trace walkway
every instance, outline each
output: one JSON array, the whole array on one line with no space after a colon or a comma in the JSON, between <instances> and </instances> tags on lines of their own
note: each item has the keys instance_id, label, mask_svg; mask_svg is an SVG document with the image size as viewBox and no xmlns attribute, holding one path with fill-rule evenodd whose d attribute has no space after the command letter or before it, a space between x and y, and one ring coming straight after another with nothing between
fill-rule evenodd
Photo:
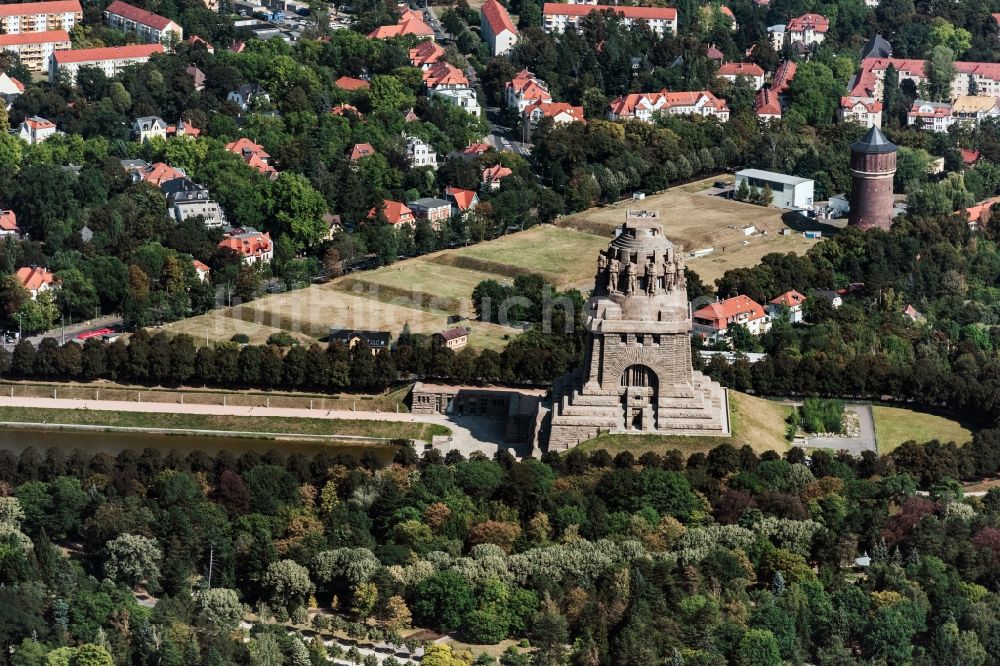
<instances>
[{"instance_id":1,"label":"walkway","mask_svg":"<svg viewBox=\"0 0 1000 666\"><path fill-rule=\"evenodd\" d=\"M860 423L860 433L858 437L849 438L845 437L807 437L803 447L830 449L838 451L843 450L848 452L855 456L859 456L864 450L877 452L876 437L872 412L870 405L854 404L849 404L845 406L845 411L850 411L858 414Z\"/></svg>"},{"instance_id":2,"label":"walkway","mask_svg":"<svg viewBox=\"0 0 1000 666\"><path fill-rule=\"evenodd\" d=\"M491 458L500 447L509 448L503 441L503 427L488 427L473 417L450 417L438 414L421 414L343 410L316 410L297 408L230 406L206 404L147 403L127 401L66 399L60 398L37 398L0 396L0 407L15 407L45 409L60 409L146 413L211 415L220 416L307 418L313 419L383 421L436 424L449 428L452 432L450 445L443 449L454 448L467 456L474 451L481 451Z\"/></svg>"}]
</instances>

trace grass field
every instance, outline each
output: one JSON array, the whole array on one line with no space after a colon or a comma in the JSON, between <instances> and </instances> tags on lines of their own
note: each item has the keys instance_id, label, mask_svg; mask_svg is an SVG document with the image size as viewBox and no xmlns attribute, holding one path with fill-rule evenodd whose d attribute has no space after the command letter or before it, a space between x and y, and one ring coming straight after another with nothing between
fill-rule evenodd
<instances>
[{"instance_id":1,"label":"grass field","mask_svg":"<svg viewBox=\"0 0 1000 666\"><path fill-rule=\"evenodd\" d=\"M680 186L641 201L596 208L559 219L556 225L543 225L491 241L405 260L376 270L359 272L297 291L267 296L252 302L165 325L170 332L191 334L198 341L215 342L228 340L238 333L247 335L252 343L263 343L274 331L287 331L303 342L325 339L330 327L389 331L396 335L407 323L414 332L431 333L450 327L456 320L471 328L470 345L476 348L502 349L518 329L476 322L470 294L477 283L488 278L509 282L519 275L538 272L559 288L575 287L585 292L592 287L598 250L605 248L630 207L659 210L667 235L687 252L712 247L713 253L687 262L708 285L730 268L753 266L768 252L803 252L814 243L799 236L781 236L777 232L785 227L780 211L713 197L701 192L716 179L727 180L725 176ZM768 234L746 237L741 229L749 223Z\"/></svg>"},{"instance_id":2,"label":"grass field","mask_svg":"<svg viewBox=\"0 0 1000 666\"><path fill-rule=\"evenodd\" d=\"M901 408L874 405L872 409L874 418L878 448L881 455L886 455L903 443L911 440L922 443L935 439L945 443L953 441L961 446L972 439L972 432L955 421L943 417Z\"/></svg>"},{"instance_id":3,"label":"grass field","mask_svg":"<svg viewBox=\"0 0 1000 666\"><path fill-rule=\"evenodd\" d=\"M613 455L618 452L628 450L638 457L648 451L661 453L675 448L686 455L697 452L705 452L723 443L729 443L738 448L748 443L757 453L769 450L784 452L791 446L785 438L785 419L790 411L790 407L774 402L734 391L729 391L730 415L732 433L731 437L689 436L617 435L602 435L584 443L579 447L586 451L605 449Z\"/></svg>"},{"instance_id":4,"label":"grass field","mask_svg":"<svg viewBox=\"0 0 1000 666\"><path fill-rule=\"evenodd\" d=\"M198 430L240 433L276 433L293 435L346 436L417 439L429 442L434 435L446 435L450 433L448 428L434 424L383 421L270 417L224 416L192 414L165 414L138 412L120 412L88 410L0 407L0 422L21 423L35 423L121 427L154 428L172 430Z\"/></svg>"}]
</instances>

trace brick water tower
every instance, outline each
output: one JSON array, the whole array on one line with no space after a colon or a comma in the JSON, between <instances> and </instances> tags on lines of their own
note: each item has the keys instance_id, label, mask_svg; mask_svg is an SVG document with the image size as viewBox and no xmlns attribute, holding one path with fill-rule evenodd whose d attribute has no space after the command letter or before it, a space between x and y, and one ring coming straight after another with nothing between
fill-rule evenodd
<instances>
[{"instance_id":1,"label":"brick water tower","mask_svg":"<svg viewBox=\"0 0 1000 666\"><path fill-rule=\"evenodd\" d=\"M850 168L852 175L852 189L850 207L849 224L864 229L876 227L889 229L892 223L893 201L893 181L896 168L897 146L890 142L878 128L873 126L862 139L851 144Z\"/></svg>"}]
</instances>

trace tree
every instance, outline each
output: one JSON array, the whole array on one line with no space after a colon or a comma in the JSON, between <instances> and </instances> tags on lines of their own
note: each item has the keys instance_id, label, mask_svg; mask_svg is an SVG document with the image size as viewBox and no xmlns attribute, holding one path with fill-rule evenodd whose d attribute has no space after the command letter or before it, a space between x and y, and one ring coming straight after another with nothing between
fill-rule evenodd
<instances>
[{"instance_id":1,"label":"tree","mask_svg":"<svg viewBox=\"0 0 1000 666\"><path fill-rule=\"evenodd\" d=\"M750 629L741 638L738 649L739 663L743 666L780 666L783 662L781 658L778 643L771 631L758 629Z\"/></svg>"},{"instance_id":2,"label":"tree","mask_svg":"<svg viewBox=\"0 0 1000 666\"><path fill-rule=\"evenodd\" d=\"M934 47L929 58L926 62L927 86L928 94L931 99L937 101L951 99L951 86L956 74L954 51L946 46L940 45Z\"/></svg>"},{"instance_id":3,"label":"tree","mask_svg":"<svg viewBox=\"0 0 1000 666\"><path fill-rule=\"evenodd\" d=\"M292 560L284 559L270 564L266 570L262 581L264 586L270 592L270 600L273 605L282 607L290 611L305 604L308 596L314 592L315 588L309 577L309 570Z\"/></svg>"},{"instance_id":4,"label":"tree","mask_svg":"<svg viewBox=\"0 0 1000 666\"><path fill-rule=\"evenodd\" d=\"M461 627L466 616L475 606L471 590L465 580L453 572L447 571L437 573L423 581L417 588L413 609L414 615L419 625L439 627L442 632L453 631Z\"/></svg>"},{"instance_id":5,"label":"tree","mask_svg":"<svg viewBox=\"0 0 1000 666\"><path fill-rule=\"evenodd\" d=\"M790 110L801 116L808 123L814 125L828 124L833 121L841 86L836 80L830 67L820 62L810 61L800 65L789 87Z\"/></svg>"},{"instance_id":6,"label":"tree","mask_svg":"<svg viewBox=\"0 0 1000 666\"><path fill-rule=\"evenodd\" d=\"M297 249L314 247L327 235L328 230L322 216L327 210L326 201L304 176L291 172L285 171L271 184L269 193L270 213L278 226L276 230L290 236Z\"/></svg>"},{"instance_id":7,"label":"tree","mask_svg":"<svg viewBox=\"0 0 1000 666\"><path fill-rule=\"evenodd\" d=\"M353 591L353 597L352 612L357 616L363 620L367 620L371 615L374 610L378 600L378 589L374 583L366 582L355 587Z\"/></svg>"},{"instance_id":8,"label":"tree","mask_svg":"<svg viewBox=\"0 0 1000 666\"><path fill-rule=\"evenodd\" d=\"M196 592L194 596L196 609L200 618L205 625L223 634L235 630L248 608L240 602L237 590L222 588L213 588Z\"/></svg>"},{"instance_id":9,"label":"tree","mask_svg":"<svg viewBox=\"0 0 1000 666\"><path fill-rule=\"evenodd\" d=\"M404 599L401 596L395 595L388 598L380 614L380 620L384 628L392 632L396 632L401 631L411 626L412 620L410 611Z\"/></svg>"},{"instance_id":10,"label":"tree","mask_svg":"<svg viewBox=\"0 0 1000 666\"><path fill-rule=\"evenodd\" d=\"M155 540L143 536L131 534L123 534L105 545L106 559L104 565L105 576L120 584L133 588L141 582L146 581L151 585L155 586L160 574L159 564L162 559L162 553Z\"/></svg>"}]
</instances>

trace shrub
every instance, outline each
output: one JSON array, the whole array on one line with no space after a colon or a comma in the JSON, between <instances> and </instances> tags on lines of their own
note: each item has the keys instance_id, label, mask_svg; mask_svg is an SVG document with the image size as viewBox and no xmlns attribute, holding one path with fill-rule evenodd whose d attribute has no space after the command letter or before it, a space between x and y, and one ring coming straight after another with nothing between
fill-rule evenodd
<instances>
[{"instance_id":1,"label":"shrub","mask_svg":"<svg viewBox=\"0 0 1000 666\"><path fill-rule=\"evenodd\" d=\"M251 341L248 335L240 333L232 335L231 342L239 344L247 344Z\"/></svg>"}]
</instances>

